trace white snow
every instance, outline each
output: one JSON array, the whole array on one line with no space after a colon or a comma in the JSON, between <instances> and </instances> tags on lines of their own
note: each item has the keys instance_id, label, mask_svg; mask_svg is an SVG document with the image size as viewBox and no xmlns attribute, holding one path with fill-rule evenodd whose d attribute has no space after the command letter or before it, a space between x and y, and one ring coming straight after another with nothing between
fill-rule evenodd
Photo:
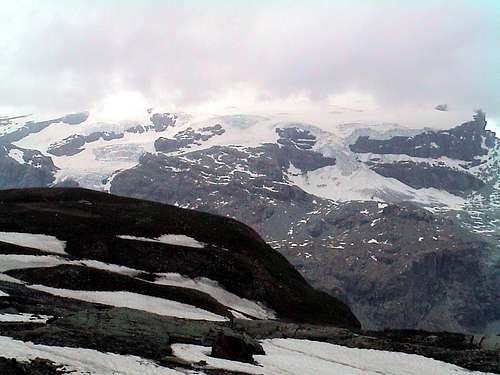
<instances>
[{"instance_id":1,"label":"white snow","mask_svg":"<svg viewBox=\"0 0 500 375\"><path fill-rule=\"evenodd\" d=\"M460 368L460 367L417 355L383 351L349 348L332 344L306 340L290 339L272 339L261 342L266 355L253 356L259 365L255 365L214 358L209 356L211 348L207 347L184 344L172 344L174 355L185 360L196 362L202 360L206 361L209 367L244 372L250 374L275 375L384 375L465 375L482 374Z\"/></svg>"},{"instance_id":2,"label":"white snow","mask_svg":"<svg viewBox=\"0 0 500 375\"><path fill-rule=\"evenodd\" d=\"M11 158L15 160L20 164L24 164L26 163L24 159L24 153L22 150L18 149L10 149L8 154L10 158Z\"/></svg>"},{"instance_id":3,"label":"white snow","mask_svg":"<svg viewBox=\"0 0 500 375\"><path fill-rule=\"evenodd\" d=\"M9 297L9 294L4 292L1 290L0 291L0 297Z\"/></svg>"},{"instance_id":4,"label":"white snow","mask_svg":"<svg viewBox=\"0 0 500 375\"><path fill-rule=\"evenodd\" d=\"M373 239L371 239L368 241L366 242L369 244L379 244L379 242L375 239L371 238Z\"/></svg>"},{"instance_id":5,"label":"white snow","mask_svg":"<svg viewBox=\"0 0 500 375\"><path fill-rule=\"evenodd\" d=\"M69 371L74 375L110 375L114 374L135 375L179 375L192 373L194 372L181 371L159 366L153 362L136 356L128 356L109 353L104 353L94 350L89 349L39 345L28 342L24 342L10 338L11 337L0 336L0 346L2 349L2 356L8 358L15 358L20 361L28 361L37 358L42 358L47 359L57 364L65 365L65 369Z\"/></svg>"},{"instance_id":6,"label":"white snow","mask_svg":"<svg viewBox=\"0 0 500 375\"><path fill-rule=\"evenodd\" d=\"M205 278L190 279L176 273L165 273L158 275L161 277L154 282L157 284L168 285L181 287L195 289L208 294L225 306L240 313L243 313L258 319L276 319L276 313L270 309L256 302L242 298L224 289L215 281Z\"/></svg>"},{"instance_id":7,"label":"white snow","mask_svg":"<svg viewBox=\"0 0 500 375\"><path fill-rule=\"evenodd\" d=\"M48 320L52 318L52 316L44 315L39 315L27 313L12 314L8 313L0 313L0 322L21 322L42 323L46 323L47 321Z\"/></svg>"},{"instance_id":8,"label":"white snow","mask_svg":"<svg viewBox=\"0 0 500 375\"><path fill-rule=\"evenodd\" d=\"M288 175L289 181L308 193L321 197L338 201L361 200L374 200L383 202L394 203L405 201L412 201L416 203L433 207L445 206L454 209L458 209L464 206L464 199L444 191L433 188L414 189L393 178L384 177L373 171L363 164L357 166L347 173L343 172L337 165L320 168L306 173L299 173L293 168L289 168Z\"/></svg>"},{"instance_id":9,"label":"white snow","mask_svg":"<svg viewBox=\"0 0 500 375\"><path fill-rule=\"evenodd\" d=\"M17 232L0 232L0 242L4 242L26 247L37 249L43 251L56 253L66 255L68 254L65 252L66 242L58 239L56 237L42 234L21 233Z\"/></svg>"},{"instance_id":10,"label":"white snow","mask_svg":"<svg viewBox=\"0 0 500 375\"><path fill-rule=\"evenodd\" d=\"M6 254L0 254L0 272L4 272L9 270L16 269L36 268L41 267L51 267L67 263L65 259L60 257L49 255L42 255L38 256L32 255Z\"/></svg>"},{"instance_id":11,"label":"white snow","mask_svg":"<svg viewBox=\"0 0 500 375\"><path fill-rule=\"evenodd\" d=\"M4 272L13 269L19 269L45 267L54 267L62 264L81 265L93 268L114 272L133 277L142 272L142 271L119 265L106 263L94 260L80 260L70 261L61 257L49 255L42 255L38 256L34 255L8 254L0 254L0 272Z\"/></svg>"},{"instance_id":12,"label":"white snow","mask_svg":"<svg viewBox=\"0 0 500 375\"><path fill-rule=\"evenodd\" d=\"M188 247L199 248L204 248L205 246L204 244L191 237L185 235L173 234L168 234L155 238L138 237L129 235L119 235L116 237L123 239L141 241L161 243Z\"/></svg>"},{"instance_id":13,"label":"white snow","mask_svg":"<svg viewBox=\"0 0 500 375\"><path fill-rule=\"evenodd\" d=\"M98 269L117 273L128 276L134 277L144 271L134 269L124 266L114 264L106 263L94 260L81 260L77 261L70 261L66 264L83 265L89 267Z\"/></svg>"},{"instance_id":14,"label":"white snow","mask_svg":"<svg viewBox=\"0 0 500 375\"><path fill-rule=\"evenodd\" d=\"M70 298L89 302L102 304L119 307L123 307L150 312L155 314L195 320L224 321L229 319L210 312L190 305L178 302L140 294L122 291L115 291L111 292L105 291L89 291L61 289L49 287L41 285L29 285L30 288L49 293L58 296Z\"/></svg>"}]
</instances>

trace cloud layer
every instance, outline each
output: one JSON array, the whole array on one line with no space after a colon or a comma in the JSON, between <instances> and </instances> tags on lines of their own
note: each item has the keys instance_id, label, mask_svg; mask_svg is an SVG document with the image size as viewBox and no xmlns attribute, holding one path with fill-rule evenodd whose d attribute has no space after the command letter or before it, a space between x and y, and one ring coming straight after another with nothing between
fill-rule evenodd
<instances>
[{"instance_id":1,"label":"cloud layer","mask_svg":"<svg viewBox=\"0 0 500 375\"><path fill-rule=\"evenodd\" d=\"M400 107L431 108L446 102L450 110L457 109L470 111L477 107L484 108L489 115L500 117L500 6L488 1L421 1L414 5L400 1L330 1L294 2L290 1L242 2L168 1L4 1L0 6L0 108L28 108L43 111L69 111L94 107L116 92L139 92L147 101L179 107L202 106L219 101L244 109L246 103L272 104L277 107L297 96L312 102L324 102L350 93L369 98L379 107L390 111ZM278 111L288 108L273 108Z\"/></svg>"}]
</instances>

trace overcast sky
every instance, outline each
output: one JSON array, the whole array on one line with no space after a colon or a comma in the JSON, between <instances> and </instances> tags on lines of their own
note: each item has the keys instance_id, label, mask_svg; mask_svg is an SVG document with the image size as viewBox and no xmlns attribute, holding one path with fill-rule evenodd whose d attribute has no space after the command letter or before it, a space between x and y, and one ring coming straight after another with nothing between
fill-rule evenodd
<instances>
[{"instance_id":1,"label":"overcast sky","mask_svg":"<svg viewBox=\"0 0 500 375\"><path fill-rule=\"evenodd\" d=\"M448 116L432 109L437 105L447 103L450 113L470 113L475 108L483 108L493 122L500 120L500 1L474 0L424 1L271 1L151 1L1 0L0 9L0 115L22 112L63 113L93 108L113 116L125 116L149 106L165 109L225 113L312 111L333 121L337 118L357 120L364 112L383 120L392 120L391 114L398 114L399 118L418 118L420 112L431 111L436 116Z\"/></svg>"}]
</instances>

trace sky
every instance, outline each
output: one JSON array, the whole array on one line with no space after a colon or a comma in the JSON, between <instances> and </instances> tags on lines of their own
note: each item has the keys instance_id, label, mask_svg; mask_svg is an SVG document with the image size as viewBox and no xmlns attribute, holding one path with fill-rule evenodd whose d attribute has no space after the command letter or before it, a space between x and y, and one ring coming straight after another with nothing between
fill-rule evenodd
<instances>
[{"instance_id":1,"label":"sky","mask_svg":"<svg viewBox=\"0 0 500 375\"><path fill-rule=\"evenodd\" d=\"M87 110L109 121L131 118L151 107L159 110L219 114L243 113L307 115L324 124L363 121L398 122L409 125L447 126L461 119L467 120L474 109L481 108L486 112L491 128L500 125L500 0L411 1L407 0L294 1L276 0L259 1L87 0L1 0L0 8L0 115L12 115L21 113L56 114ZM436 111L434 106L447 103L448 112Z\"/></svg>"}]
</instances>

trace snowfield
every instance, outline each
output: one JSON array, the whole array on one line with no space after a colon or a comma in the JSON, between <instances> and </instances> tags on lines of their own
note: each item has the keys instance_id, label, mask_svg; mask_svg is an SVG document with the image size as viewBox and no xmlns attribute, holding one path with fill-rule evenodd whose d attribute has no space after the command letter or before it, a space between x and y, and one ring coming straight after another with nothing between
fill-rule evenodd
<instances>
[{"instance_id":1,"label":"snowfield","mask_svg":"<svg viewBox=\"0 0 500 375\"><path fill-rule=\"evenodd\" d=\"M71 374L76 375L108 375L115 374L138 375L170 375L195 374L195 372L179 371L159 366L151 361L135 356L128 356L109 353L103 353L95 350L41 345L15 340L9 337L0 336L0 340L1 356L8 358L15 358L21 361L28 361L37 358L42 358L47 359L55 363L64 365L67 371L72 371Z\"/></svg>"},{"instance_id":2,"label":"snowfield","mask_svg":"<svg viewBox=\"0 0 500 375\"><path fill-rule=\"evenodd\" d=\"M160 315L196 320L221 321L227 321L227 318L193 306L175 301L123 291L115 291L111 292L105 291L94 291L72 290L49 287L41 285L29 285L30 288L55 295L93 303L105 304L110 306L121 307L145 311Z\"/></svg>"},{"instance_id":3,"label":"snowfield","mask_svg":"<svg viewBox=\"0 0 500 375\"><path fill-rule=\"evenodd\" d=\"M36 249L47 252L51 252L66 255L68 254L65 251L66 246L66 242L58 239L56 237L42 234L21 233L17 232L0 232L0 242L4 242L12 244Z\"/></svg>"},{"instance_id":4,"label":"snowfield","mask_svg":"<svg viewBox=\"0 0 500 375\"><path fill-rule=\"evenodd\" d=\"M337 345L307 340L289 339L272 339L261 342L267 355L254 356L259 365L254 365L210 357L210 348L196 345L178 344L173 344L174 355L186 360L194 362L202 360L206 361L210 367L232 371L238 371L250 374L275 375L397 375L462 375L484 374L480 372L474 372L446 363L421 356L394 352L349 348Z\"/></svg>"},{"instance_id":5,"label":"snowfield","mask_svg":"<svg viewBox=\"0 0 500 375\"><path fill-rule=\"evenodd\" d=\"M159 274L160 278L153 282L157 284L176 286L186 288L194 289L208 294L218 301L218 302L235 311L237 311L232 313L237 317L237 312L242 313L258 319L276 319L276 313L270 309L263 306L259 303L242 298L224 289L215 281L206 278L192 279L184 277L182 275L175 273L165 273L163 274Z\"/></svg>"},{"instance_id":6,"label":"snowfield","mask_svg":"<svg viewBox=\"0 0 500 375\"><path fill-rule=\"evenodd\" d=\"M289 339L263 340L263 345L266 355L255 356L258 365L244 363L210 357L210 348L195 345L181 344L173 344L174 355L185 360L195 363L201 360L206 361L209 369L220 369L258 375L420 375L477 375L486 373L469 371L453 365L416 355L392 352L349 348L331 344L305 340ZM76 375L109 375L113 374L134 375L162 375L193 374L204 375L203 371L180 369L173 369L159 366L152 361L135 356L105 353L89 349L42 345L16 340L10 337L0 336L0 345L3 357L25 361L42 358L64 366L64 369Z\"/></svg>"},{"instance_id":7,"label":"snowfield","mask_svg":"<svg viewBox=\"0 0 500 375\"><path fill-rule=\"evenodd\" d=\"M42 255L38 256L32 255L6 254L0 254L0 272L4 272L9 270L18 269L32 268L45 267L51 267L59 265L69 263L65 259L60 257L48 255Z\"/></svg>"}]
</instances>

